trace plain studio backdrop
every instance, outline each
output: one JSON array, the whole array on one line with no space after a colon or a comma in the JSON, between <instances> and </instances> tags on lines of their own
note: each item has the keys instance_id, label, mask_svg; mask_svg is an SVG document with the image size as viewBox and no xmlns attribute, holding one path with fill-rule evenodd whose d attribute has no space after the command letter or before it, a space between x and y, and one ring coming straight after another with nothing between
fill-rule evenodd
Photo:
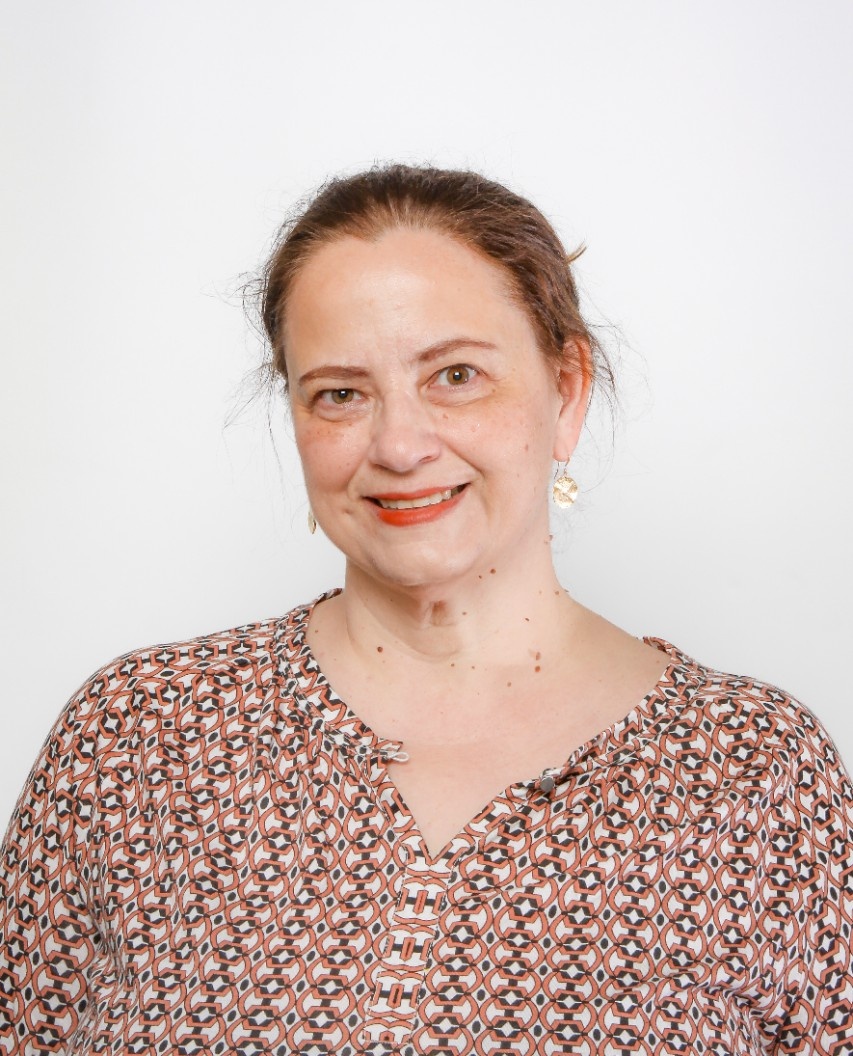
<instances>
[{"instance_id":1,"label":"plain studio backdrop","mask_svg":"<svg viewBox=\"0 0 853 1056\"><path fill-rule=\"evenodd\" d=\"M553 219L568 245L588 244L578 270L587 308L621 365L623 403L614 440L603 417L595 418L572 467L584 491L577 508L555 519L557 566L567 590L630 631L664 636L706 663L777 682L813 707L851 762L851 371L853 4L838 2L435 2L53 2L3 5L2 74L2 554L3 655L0 815L8 816L37 751L65 700L88 675L119 653L279 614L341 581L342 561L323 537L307 534L305 496L282 404L247 403L245 379L261 355L239 306L239 277L257 267L287 207L330 174L388 159L477 168L531 197Z\"/></svg>"}]
</instances>

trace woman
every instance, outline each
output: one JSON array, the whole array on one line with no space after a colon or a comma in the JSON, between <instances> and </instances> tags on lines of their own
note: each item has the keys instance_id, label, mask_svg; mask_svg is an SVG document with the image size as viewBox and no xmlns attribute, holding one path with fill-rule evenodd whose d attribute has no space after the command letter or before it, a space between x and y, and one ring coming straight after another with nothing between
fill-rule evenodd
<instances>
[{"instance_id":1,"label":"woman","mask_svg":"<svg viewBox=\"0 0 853 1056\"><path fill-rule=\"evenodd\" d=\"M639 642L574 602L556 581L549 546L548 505L554 463L570 461L601 357L581 317L565 251L548 223L530 203L476 174L392 166L329 183L281 237L264 275L263 314L275 368L285 381L313 516L347 558L345 588L276 620L124 657L97 674L68 706L36 767L5 842L4 946L12 1005L2 1051L241 1053L836 1053L853 1044L851 787L831 744L809 712L772 687L708 670L661 641ZM552 490L562 504L577 491L564 466Z\"/></svg>"}]
</instances>

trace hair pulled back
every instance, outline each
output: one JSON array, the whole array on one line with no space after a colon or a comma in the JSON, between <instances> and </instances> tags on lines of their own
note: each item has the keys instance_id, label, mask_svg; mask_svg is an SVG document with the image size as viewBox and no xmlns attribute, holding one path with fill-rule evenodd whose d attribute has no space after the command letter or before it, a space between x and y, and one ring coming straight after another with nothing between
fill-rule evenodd
<instances>
[{"instance_id":1,"label":"hair pulled back","mask_svg":"<svg viewBox=\"0 0 853 1056\"><path fill-rule=\"evenodd\" d=\"M282 226L260 278L260 315L271 352L270 368L287 383L285 323L289 295L297 275L312 253L323 245L348 236L371 242L392 228L428 229L444 233L500 265L505 271L511 293L530 318L542 353L556 365L588 373L594 382L612 392L613 374L599 344L581 315L576 285L571 266L584 248L568 254L551 224L532 203L498 183L471 171L389 164L353 175L331 179Z\"/></svg>"}]
</instances>

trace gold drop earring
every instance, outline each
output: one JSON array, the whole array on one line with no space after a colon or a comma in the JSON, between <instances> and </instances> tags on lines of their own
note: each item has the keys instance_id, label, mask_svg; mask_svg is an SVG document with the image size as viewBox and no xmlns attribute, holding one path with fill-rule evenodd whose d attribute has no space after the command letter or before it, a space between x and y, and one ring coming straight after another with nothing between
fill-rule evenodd
<instances>
[{"instance_id":1,"label":"gold drop earring","mask_svg":"<svg viewBox=\"0 0 853 1056\"><path fill-rule=\"evenodd\" d=\"M313 535L316 531L317 527L317 523L312 510L309 506L308 510L307 521L309 533Z\"/></svg>"},{"instance_id":2,"label":"gold drop earring","mask_svg":"<svg viewBox=\"0 0 853 1056\"><path fill-rule=\"evenodd\" d=\"M562 472L555 479L552 491L554 503L561 508L568 508L573 505L577 498L579 491L579 487L576 481L567 473L568 459L563 464Z\"/></svg>"}]
</instances>

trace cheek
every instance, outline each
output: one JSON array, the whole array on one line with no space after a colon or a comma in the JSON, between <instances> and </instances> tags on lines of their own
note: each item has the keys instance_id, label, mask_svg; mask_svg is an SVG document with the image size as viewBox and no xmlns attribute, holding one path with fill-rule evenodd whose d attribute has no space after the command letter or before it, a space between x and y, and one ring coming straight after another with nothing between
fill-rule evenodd
<instances>
[{"instance_id":1,"label":"cheek","mask_svg":"<svg viewBox=\"0 0 853 1056\"><path fill-rule=\"evenodd\" d=\"M330 487L344 483L348 480L359 460L359 430L351 426L320 421L312 421L295 427L295 438L306 482L317 487Z\"/></svg>"},{"instance_id":2,"label":"cheek","mask_svg":"<svg viewBox=\"0 0 853 1056\"><path fill-rule=\"evenodd\" d=\"M546 399L529 398L526 393L522 397L504 401L495 413L474 426L484 438L488 436L492 442L510 450L519 458L525 453L534 453L540 448L548 447L554 422L550 418L551 409Z\"/></svg>"}]
</instances>

